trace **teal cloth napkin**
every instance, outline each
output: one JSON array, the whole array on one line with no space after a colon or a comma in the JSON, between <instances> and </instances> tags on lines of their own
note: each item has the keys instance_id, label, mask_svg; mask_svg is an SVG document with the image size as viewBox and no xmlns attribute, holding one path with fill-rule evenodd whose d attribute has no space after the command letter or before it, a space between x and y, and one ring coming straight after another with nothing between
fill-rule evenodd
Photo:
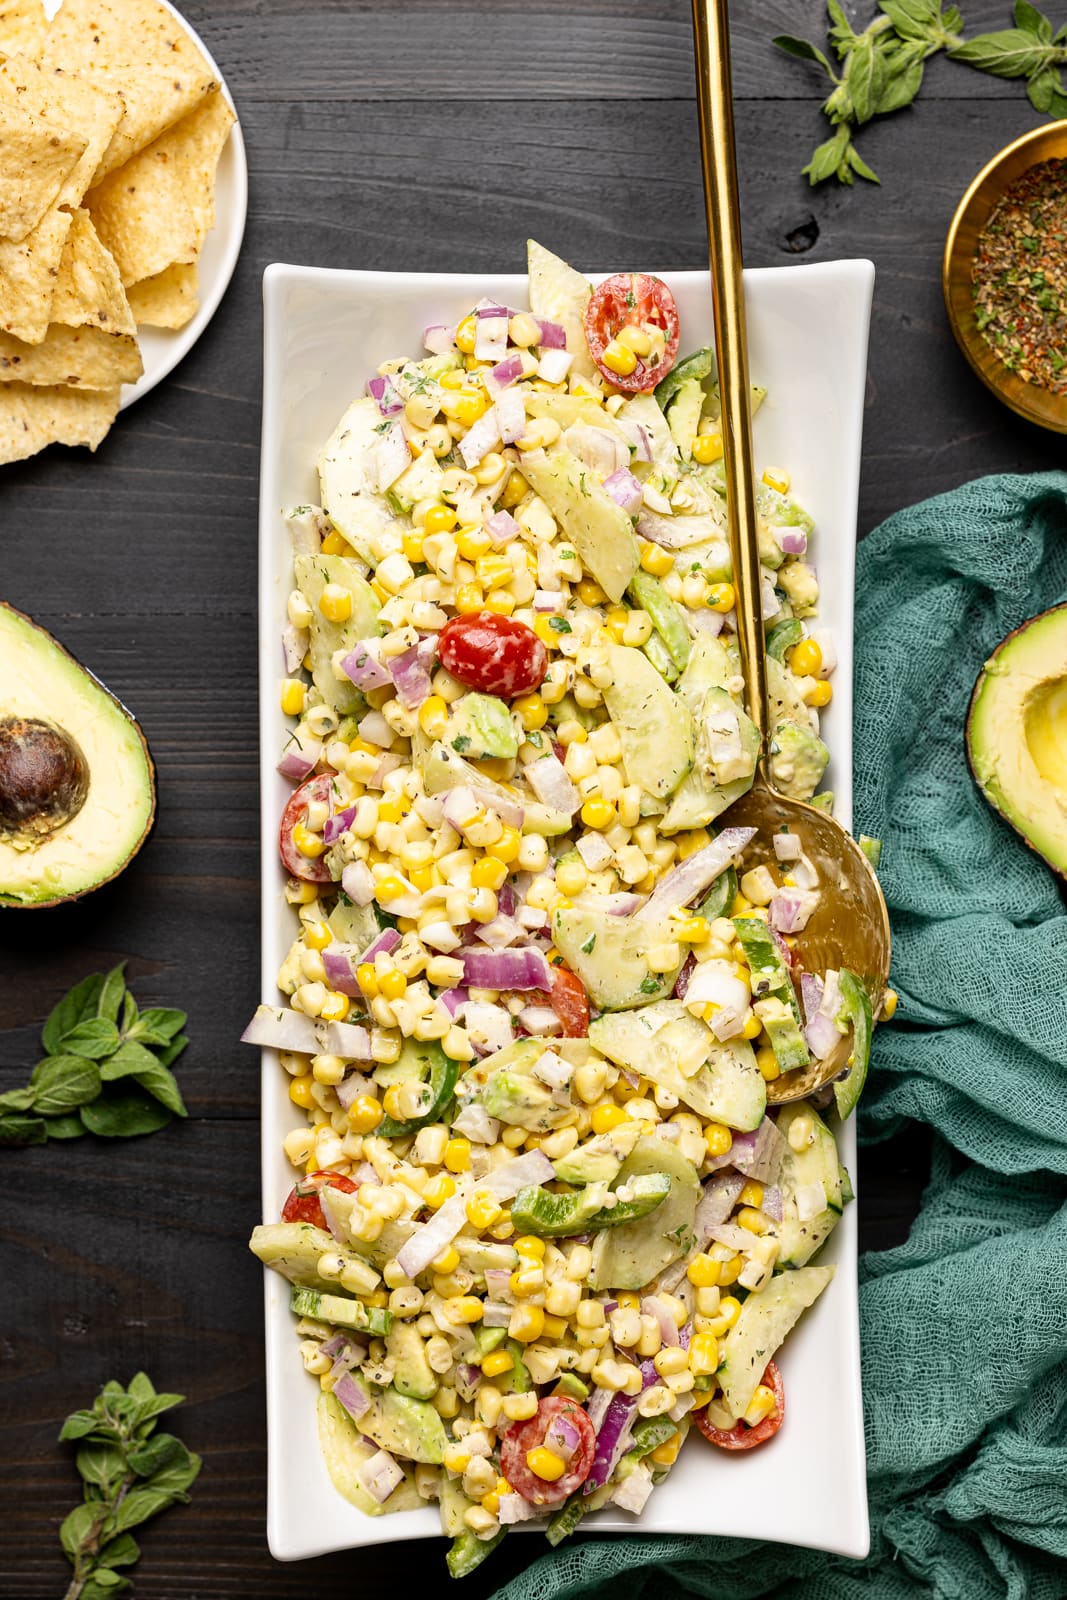
<instances>
[{"instance_id":1,"label":"teal cloth napkin","mask_svg":"<svg viewBox=\"0 0 1067 1600\"><path fill-rule=\"evenodd\" d=\"M501 1591L498 1600L696 1596L788 1600L1061 1600L1067 1597L1067 918L1057 877L984 805L967 770L963 734L969 696L981 663L1018 623L1067 597L1067 473L989 477L896 514L864 541L858 553L856 623L855 828L885 840L881 874L894 930L893 982L901 997L896 1020L877 1031L872 1071L860 1110L860 1137L872 1142L916 1121L934 1129L932 1176L907 1244L860 1260L860 1305L872 1550L863 1562L790 1547L721 1538L639 1536L580 1541L543 1557Z\"/></svg>"}]
</instances>

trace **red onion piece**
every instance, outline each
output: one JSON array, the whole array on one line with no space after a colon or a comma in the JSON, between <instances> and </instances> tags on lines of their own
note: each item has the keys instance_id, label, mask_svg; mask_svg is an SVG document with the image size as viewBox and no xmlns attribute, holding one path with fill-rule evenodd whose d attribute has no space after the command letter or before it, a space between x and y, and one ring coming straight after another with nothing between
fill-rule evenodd
<instances>
[{"instance_id":1,"label":"red onion piece","mask_svg":"<svg viewBox=\"0 0 1067 1600\"><path fill-rule=\"evenodd\" d=\"M820 1011L824 990L823 980L814 974L803 972L801 976L800 984L802 1005L805 1017L809 1021Z\"/></svg>"},{"instance_id":2,"label":"red onion piece","mask_svg":"<svg viewBox=\"0 0 1067 1600\"><path fill-rule=\"evenodd\" d=\"M344 893L357 905L362 907L371 904L375 896L375 882L366 861L358 860L345 866L342 873L341 884Z\"/></svg>"},{"instance_id":3,"label":"red onion piece","mask_svg":"<svg viewBox=\"0 0 1067 1600\"><path fill-rule=\"evenodd\" d=\"M814 909L814 897L811 892L783 888L772 897L768 909L770 927L779 934L793 934L801 932L806 926Z\"/></svg>"},{"instance_id":4,"label":"red onion piece","mask_svg":"<svg viewBox=\"0 0 1067 1600\"><path fill-rule=\"evenodd\" d=\"M673 909L689 903L708 888L734 860L755 835L755 828L726 828L708 845L697 851L669 873L656 887L638 914L642 920L665 917Z\"/></svg>"},{"instance_id":5,"label":"red onion piece","mask_svg":"<svg viewBox=\"0 0 1067 1600\"><path fill-rule=\"evenodd\" d=\"M736 1172L723 1172L712 1177L703 1187L703 1193L694 1214L694 1232L701 1246L706 1243L713 1228L722 1224L731 1213L746 1180L744 1176Z\"/></svg>"},{"instance_id":6,"label":"red onion piece","mask_svg":"<svg viewBox=\"0 0 1067 1600\"><path fill-rule=\"evenodd\" d=\"M387 777L405 763L403 756L396 752L386 752L382 757L376 769L366 781L366 787L380 790L384 790ZM399 912L398 915L418 914L414 913Z\"/></svg>"},{"instance_id":7,"label":"red onion piece","mask_svg":"<svg viewBox=\"0 0 1067 1600\"><path fill-rule=\"evenodd\" d=\"M542 319L536 319L540 330L540 344L542 349L566 349L566 331L562 324Z\"/></svg>"},{"instance_id":8,"label":"red onion piece","mask_svg":"<svg viewBox=\"0 0 1067 1600\"><path fill-rule=\"evenodd\" d=\"M285 777L299 782L306 778L314 769L321 757L323 748L321 742L307 738L302 741L294 734L277 764L277 770Z\"/></svg>"},{"instance_id":9,"label":"red onion piece","mask_svg":"<svg viewBox=\"0 0 1067 1600\"><path fill-rule=\"evenodd\" d=\"M438 998L448 1012L450 1016L455 1017L461 1007L467 1003L469 997L467 989L457 986L441 992Z\"/></svg>"},{"instance_id":10,"label":"red onion piece","mask_svg":"<svg viewBox=\"0 0 1067 1600\"><path fill-rule=\"evenodd\" d=\"M494 952L463 951L464 981L467 986L501 991L534 989L549 990L551 985L551 975L546 958L539 950L527 948Z\"/></svg>"},{"instance_id":11,"label":"red onion piece","mask_svg":"<svg viewBox=\"0 0 1067 1600\"><path fill-rule=\"evenodd\" d=\"M653 455L650 435L645 427L626 418L621 417L617 419L621 429L634 449L634 460L643 463L650 463L653 459Z\"/></svg>"},{"instance_id":12,"label":"red onion piece","mask_svg":"<svg viewBox=\"0 0 1067 1600\"><path fill-rule=\"evenodd\" d=\"M675 997L682 1000L686 998L691 978L697 965L691 950L684 962L676 980L673 993Z\"/></svg>"},{"instance_id":13,"label":"red onion piece","mask_svg":"<svg viewBox=\"0 0 1067 1600\"><path fill-rule=\"evenodd\" d=\"M404 1472L392 1455L380 1448L358 1468L356 1475L366 1492L379 1504L384 1504L392 1493L404 1480Z\"/></svg>"},{"instance_id":14,"label":"red onion piece","mask_svg":"<svg viewBox=\"0 0 1067 1600\"><path fill-rule=\"evenodd\" d=\"M454 329L443 325L431 325L424 330L423 339L424 348L433 354L442 355L451 353L454 348Z\"/></svg>"},{"instance_id":15,"label":"red onion piece","mask_svg":"<svg viewBox=\"0 0 1067 1600\"><path fill-rule=\"evenodd\" d=\"M598 1433L593 1464L583 1486L583 1493L587 1495L606 1484L626 1449L636 1414L637 1399L618 1390L612 1396Z\"/></svg>"},{"instance_id":16,"label":"red onion piece","mask_svg":"<svg viewBox=\"0 0 1067 1600\"><path fill-rule=\"evenodd\" d=\"M356 803L338 812L334 813L327 819L322 831L323 840L328 845L334 844L350 826L354 818L356 810Z\"/></svg>"},{"instance_id":17,"label":"red onion piece","mask_svg":"<svg viewBox=\"0 0 1067 1600\"><path fill-rule=\"evenodd\" d=\"M466 1225L466 1198L461 1192L445 1201L432 1219L418 1228L397 1253L397 1262L408 1278L415 1279ZM489 1190L499 1200L512 1199L524 1186L544 1183L554 1178L554 1167L540 1150L535 1150L492 1170L479 1180L478 1187Z\"/></svg>"},{"instance_id":18,"label":"red onion piece","mask_svg":"<svg viewBox=\"0 0 1067 1600\"><path fill-rule=\"evenodd\" d=\"M744 1133L734 1133L730 1151L722 1157L710 1159L707 1164L715 1169L732 1167L744 1177L767 1183L774 1183L778 1177L786 1146L785 1141L772 1118L765 1116L758 1129ZM722 1173L724 1178L730 1173Z\"/></svg>"},{"instance_id":19,"label":"red onion piece","mask_svg":"<svg viewBox=\"0 0 1067 1600\"><path fill-rule=\"evenodd\" d=\"M521 355L512 353L492 368L487 376L491 389L503 390L523 377L524 365Z\"/></svg>"},{"instance_id":20,"label":"red onion piece","mask_svg":"<svg viewBox=\"0 0 1067 1600\"><path fill-rule=\"evenodd\" d=\"M603 488L618 505L628 512L634 512L641 505L643 491L640 483L626 467L615 470L604 480Z\"/></svg>"},{"instance_id":21,"label":"red onion piece","mask_svg":"<svg viewBox=\"0 0 1067 1600\"><path fill-rule=\"evenodd\" d=\"M510 319L511 313L507 307L498 302L482 299L475 308L476 319L492 318L497 319L501 318Z\"/></svg>"},{"instance_id":22,"label":"red onion piece","mask_svg":"<svg viewBox=\"0 0 1067 1600\"><path fill-rule=\"evenodd\" d=\"M544 1445L567 1463L572 1459L581 1441L581 1436L577 1427L567 1419L566 1414L558 1414L551 1421L545 1435Z\"/></svg>"},{"instance_id":23,"label":"red onion piece","mask_svg":"<svg viewBox=\"0 0 1067 1600\"><path fill-rule=\"evenodd\" d=\"M389 670L383 665L377 653L380 647L379 641L362 640L342 659L341 668L354 685L364 691L387 686L391 681Z\"/></svg>"},{"instance_id":24,"label":"red onion piece","mask_svg":"<svg viewBox=\"0 0 1067 1600\"><path fill-rule=\"evenodd\" d=\"M380 375L369 379L367 385L368 394L375 399L380 413L386 417L395 415L404 410L404 401L388 376Z\"/></svg>"},{"instance_id":25,"label":"red onion piece","mask_svg":"<svg viewBox=\"0 0 1067 1600\"><path fill-rule=\"evenodd\" d=\"M477 313L474 354L477 360L494 363L498 363L506 357L508 349L508 319L506 308L492 307Z\"/></svg>"},{"instance_id":26,"label":"red onion piece","mask_svg":"<svg viewBox=\"0 0 1067 1600\"><path fill-rule=\"evenodd\" d=\"M764 1188L763 1199L760 1208L773 1220L780 1223L783 1219L783 1197L779 1187L772 1185Z\"/></svg>"},{"instance_id":27,"label":"red onion piece","mask_svg":"<svg viewBox=\"0 0 1067 1600\"><path fill-rule=\"evenodd\" d=\"M662 1301L653 1296L645 1296L641 1302L641 1312L654 1317L659 1327L662 1345L668 1347L680 1346L678 1326L673 1315Z\"/></svg>"},{"instance_id":28,"label":"red onion piece","mask_svg":"<svg viewBox=\"0 0 1067 1600\"><path fill-rule=\"evenodd\" d=\"M361 992L356 976L355 968L358 962L358 953L353 945L340 943L336 941L322 951L323 966L330 985L340 993L352 998L358 997Z\"/></svg>"},{"instance_id":29,"label":"red onion piece","mask_svg":"<svg viewBox=\"0 0 1067 1600\"><path fill-rule=\"evenodd\" d=\"M334 1386L333 1393L351 1417L357 1421L371 1408L371 1401L361 1386L360 1387L351 1376L346 1375Z\"/></svg>"},{"instance_id":30,"label":"red onion piece","mask_svg":"<svg viewBox=\"0 0 1067 1600\"><path fill-rule=\"evenodd\" d=\"M390 661L390 672L402 705L409 710L418 709L431 693L432 687L430 672L435 655L436 645L432 638L426 638Z\"/></svg>"},{"instance_id":31,"label":"red onion piece","mask_svg":"<svg viewBox=\"0 0 1067 1600\"><path fill-rule=\"evenodd\" d=\"M778 541L784 554L789 555L803 555L807 548L807 534L800 528L784 528L779 531Z\"/></svg>"},{"instance_id":32,"label":"red onion piece","mask_svg":"<svg viewBox=\"0 0 1067 1600\"><path fill-rule=\"evenodd\" d=\"M811 1052L817 1059L822 1060L831 1055L840 1041L841 1037L831 1017L818 1011L807 1024L804 1030L805 1040Z\"/></svg>"},{"instance_id":33,"label":"red onion piece","mask_svg":"<svg viewBox=\"0 0 1067 1600\"><path fill-rule=\"evenodd\" d=\"M488 518L484 525L496 545L501 546L506 545L519 536L520 530L517 522L508 511L498 511Z\"/></svg>"},{"instance_id":34,"label":"red onion piece","mask_svg":"<svg viewBox=\"0 0 1067 1600\"><path fill-rule=\"evenodd\" d=\"M336 1087L335 1092L342 1109L347 1110L353 1101L361 1095L371 1091L371 1079L356 1070L348 1073Z\"/></svg>"}]
</instances>

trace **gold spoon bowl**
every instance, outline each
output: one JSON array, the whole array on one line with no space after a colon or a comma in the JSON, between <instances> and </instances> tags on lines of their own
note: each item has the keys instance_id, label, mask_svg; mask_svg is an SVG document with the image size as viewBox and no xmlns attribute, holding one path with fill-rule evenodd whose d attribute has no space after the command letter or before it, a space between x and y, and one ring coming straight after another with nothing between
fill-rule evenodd
<instances>
[{"instance_id":1,"label":"gold spoon bowl","mask_svg":"<svg viewBox=\"0 0 1067 1600\"><path fill-rule=\"evenodd\" d=\"M759 731L763 753L752 790L728 809L728 823L759 828L752 847L766 861L774 831L784 827L796 835L818 874L821 902L804 931L797 936L793 959L803 969L816 975L830 968L851 970L867 989L876 1017L882 1005L890 962L890 934L885 902L870 863L851 835L827 813L779 793L770 779L766 749L770 727L754 480L746 329L742 281L742 258L726 0L693 0L698 103L717 359L719 373L725 478L739 645L746 709ZM846 1035L828 1057L768 1083L768 1100L779 1102L801 1098L847 1071L853 1042Z\"/></svg>"}]
</instances>

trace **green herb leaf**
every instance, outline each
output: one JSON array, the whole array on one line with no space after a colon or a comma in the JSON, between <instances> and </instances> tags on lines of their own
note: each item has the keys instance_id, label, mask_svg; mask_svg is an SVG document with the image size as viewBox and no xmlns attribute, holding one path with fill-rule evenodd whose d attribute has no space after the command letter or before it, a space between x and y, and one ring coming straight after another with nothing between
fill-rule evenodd
<instances>
[{"instance_id":1,"label":"green herb leaf","mask_svg":"<svg viewBox=\"0 0 1067 1600\"><path fill-rule=\"evenodd\" d=\"M81 1592L80 1600L112 1600L112 1597L131 1587L129 1580L108 1568L98 1566L97 1570L87 1581Z\"/></svg>"},{"instance_id":2,"label":"green herb leaf","mask_svg":"<svg viewBox=\"0 0 1067 1600\"><path fill-rule=\"evenodd\" d=\"M1053 38L1052 22L1027 0L1016 0L1014 8L1014 18L1017 28L1031 33L1042 42L1051 43Z\"/></svg>"},{"instance_id":3,"label":"green herb leaf","mask_svg":"<svg viewBox=\"0 0 1067 1600\"><path fill-rule=\"evenodd\" d=\"M115 967L105 976L97 1005L97 1015L116 1024L121 1010L126 990L124 975L125 961Z\"/></svg>"},{"instance_id":4,"label":"green herb leaf","mask_svg":"<svg viewBox=\"0 0 1067 1600\"><path fill-rule=\"evenodd\" d=\"M32 1085L25 1088L8 1091L0 1096L0 1113L11 1111L13 1112L29 1110L34 1106L38 1092Z\"/></svg>"},{"instance_id":5,"label":"green herb leaf","mask_svg":"<svg viewBox=\"0 0 1067 1600\"><path fill-rule=\"evenodd\" d=\"M100 1096L90 1104L82 1106L79 1113L84 1124L88 1130L102 1137L113 1138L138 1136L157 1131L171 1120L171 1113L157 1101L139 1089L119 1088L106 1084Z\"/></svg>"},{"instance_id":6,"label":"green herb leaf","mask_svg":"<svg viewBox=\"0 0 1067 1600\"><path fill-rule=\"evenodd\" d=\"M67 1417L58 1436L61 1441L75 1440L81 1438L94 1431L98 1423L99 1419L94 1411L84 1410L77 1410Z\"/></svg>"},{"instance_id":7,"label":"green herb leaf","mask_svg":"<svg viewBox=\"0 0 1067 1600\"><path fill-rule=\"evenodd\" d=\"M948 52L951 57L998 77L1010 79L1030 76L1051 63L1055 57L1054 47L1039 40L1031 33L1017 28L981 35L952 48Z\"/></svg>"},{"instance_id":8,"label":"green herb leaf","mask_svg":"<svg viewBox=\"0 0 1067 1600\"><path fill-rule=\"evenodd\" d=\"M80 1022L96 1015L98 1001L105 982L103 974L93 974L83 980L66 994L53 1009L44 1025L41 1036L44 1049L49 1054L57 1053L62 1037Z\"/></svg>"},{"instance_id":9,"label":"green herb leaf","mask_svg":"<svg viewBox=\"0 0 1067 1600\"><path fill-rule=\"evenodd\" d=\"M148 1478L177 1462L187 1463L189 1456L187 1449L175 1436L164 1433L158 1435L137 1449L129 1453L128 1460L130 1468L140 1477Z\"/></svg>"},{"instance_id":10,"label":"green herb leaf","mask_svg":"<svg viewBox=\"0 0 1067 1600\"><path fill-rule=\"evenodd\" d=\"M132 994L128 990L124 999L120 1032L125 1036L136 1024L139 1012L137 1004Z\"/></svg>"},{"instance_id":11,"label":"green herb leaf","mask_svg":"<svg viewBox=\"0 0 1067 1600\"><path fill-rule=\"evenodd\" d=\"M811 61L820 65L831 78L836 81L834 71L827 57L813 44L806 40L787 35L778 35L773 38L772 43L785 53L798 59Z\"/></svg>"},{"instance_id":12,"label":"green herb leaf","mask_svg":"<svg viewBox=\"0 0 1067 1600\"><path fill-rule=\"evenodd\" d=\"M874 172L860 156L854 145L850 142L848 153L848 160L852 170L868 181L878 184L880 181Z\"/></svg>"},{"instance_id":13,"label":"green herb leaf","mask_svg":"<svg viewBox=\"0 0 1067 1600\"><path fill-rule=\"evenodd\" d=\"M843 161L850 142L847 126L841 126L830 140L817 147L809 163L803 170L812 187L836 175Z\"/></svg>"},{"instance_id":14,"label":"green herb leaf","mask_svg":"<svg viewBox=\"0 0 1067 1600\"><path fill-rule=\"evenodd\" d=\"M115 1567L133 1565L140 1556L139 1546L131 1534L125 1533L115 1537L108 1542L98 1558L98 1568L110 1569Z\"/></svg>"},{"instance_id":15,"label":"green herb leaf","mask_svg":"<svg viewBox=\"0 0 1067 1600\"><path fill-rule=\"evenodd\" d=\"M854 120L861 124L869 120L874 114L885 84L885 69L884 58L876 48L874 39L868 35L858 37L850 54L847 67L847 85L852 101Z\"/></svg>"},{"instance_id":16,"label":"green herb leaf","mask_svg":"<svg viewBox=\"0 0 1067 1600\"><path fill-rule=\"evenodd\" d=\"M114 1023L106 1019L97 1017L81 1022L63 1036L58 1050L50 1053L54 1055L71 1055L87 1057L94 1060L101 1060L117 1049L120 1041L119 1031Z\"/></svg>"},{"instance_id":17,"label":"green herb leaf","mask_svg":"<svg viewBox=\"0 0 1067 1600\"><path fill-rule=\"evenodd\" d=\"M47 1143L47 1129L43 1118L12 1112L0 1114L0 1146L25 1146Z\"/></svg>"},{"instance_id":18,"label":"green herb leaf","mask_svg":"<svg viewBox=\"0 0 1067 1600\"><path fill-rule=\"evenodd\" d=\"M142 1073L150 1071L159 1065L156 1055L141 1043L129 1039L120 1045L108 1059L101 1063L100 1071L103 1082L112 1082L125 1077L135 1077Z\"/></svg>"},{"instance_id":19,"label":"green herb leaf","mask_svg":"<svg viewBox=\"0 0 1067 1600\"><path fill-rule=\"evenodd\" d=\"M89 1542L102 1518L99 1504L83 1503L70 1512L60 1527L60 1540L65 1552L72 1563L76 1562L78 1552L83 1543Z\"/></svg>"},{"instance_id":20,"label":"green herb leaf","mask_svg":"<svg viewBox=\"0 0 1067 1600\"><path fill-rule=\"evenodd\" d=\"M67 1140L83 1137L87 1131L77 1115L71 1113L55 1116L50 1116L47 1121L46 1128L48 1138L56 1140Z\"/></svg>"},{"instance_id":21,"label":"green herb leaf","mask_svg":"<svg viewBox=\"0 0 1067 1600\"><path fill-rule=\"evenodd\" d=\"M187 1020L186 1013L179 1010L164 1008L149 1008L140 1014L132 1027L123 1029L125 1037L148 1045L164 1044L181 1031Z\"/></svg>"},{"instance_id":22,"label":"green herb leaf","mask_svg":"<svg viewBox=\"0 0 1067 1600\"><path fill-rule=\"evenodd\" d=\"M154 1475L150 1482L153 1489L171 1495L176 1499L185 1500L187 1496L186 1492L200 1472L202 1463L201 1458L193 1452L186 1452L186 1458L172 1462Z\"/></svg>"},{"instance_id":23,"label":"green herb leaf","mask_svg":"<svg viewBox=\"0 0 1067 1600\"><path fill-rule=\"evenodd\" d=\"M61 1115L87 1105L101 1092L101 1071L94 1062L77 1055L60 1055L46 1058L34 1069L33 1082L37 1094L35 1109L43 1115Z\"/></svg>"},{"instance_id":24,"label":"green herb leaf","mask_svg":"<svg viewBox=\"0 0 1067 1600\"><path fill-rule=\"evenodd\" d=\"M172 1498L170 1492L150 1487L141 1487L130 1491L114 1511L111 1524L118 1533L140 1525L151 1517L168 1508Z\"/></svg>"},{"instance_id":25,"label":"green herb leaf","mask_svg":"<svg viewBox=\"0 0 1067 1600\"><path fill-rule=\"evenodd\" d=\"M907 59L901 62L899 58L892 74L888 75L879 96L876 111L877 115L888 114L907 107L914 101L921 87L924 73L924 53L921 46L907 47Z\"/></svg>"},{"instance_id":26,"label":"green herb leaf","mask_svg":"<svg viewBox=\"0 0 1067 1600\"><path fill-rule=\"evenodd\" d=\"M120 1483L126 1470L125 1454L117 1445L94 1442L82 1445L77 1452L76 1463L79 1473L86 1482L100 1488L106 1497L111 1495Z\"/></svg>"}]
</instances>

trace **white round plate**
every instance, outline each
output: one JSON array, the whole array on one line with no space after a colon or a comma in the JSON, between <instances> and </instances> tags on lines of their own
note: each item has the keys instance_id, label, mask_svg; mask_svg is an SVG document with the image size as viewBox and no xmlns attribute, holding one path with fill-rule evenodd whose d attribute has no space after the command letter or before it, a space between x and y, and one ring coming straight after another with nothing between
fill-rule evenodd
<instances>
[{"instance_id":1,"label":"white round plate","mask_svg":"<svg viewBox=\"0 0 1067 1600\"><path fill-rule=\"evenodd\" d=\"M167 377L197 341L214 314L233 275L244 234L247 211L247 162L240 120L234 122L219 161L216 178L216 222L207 237L199 261L199 307L194 317L181 329L173 330L139 327L138 340L145 370L138 382L123 386L120 409L126 409ZM161 0L178 19L204 55L236 116L236 107L216 62L194 29L169 0ZM60 0L43 0L49 19L60 9Z\"/></svg>"}]
</instances>

